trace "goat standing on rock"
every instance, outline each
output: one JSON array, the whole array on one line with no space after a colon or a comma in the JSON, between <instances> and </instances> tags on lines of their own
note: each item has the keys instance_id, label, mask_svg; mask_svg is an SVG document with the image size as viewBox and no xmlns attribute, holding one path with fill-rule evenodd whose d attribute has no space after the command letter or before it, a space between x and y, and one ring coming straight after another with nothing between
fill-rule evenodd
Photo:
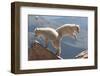
<instances>
[{"instance_id":1,"label":"goat standing on rock","mask_svg":"<svg viewBox=\"0 0 100 76\"><path fill-rule=\"evenodd\" d=\"M58 34L55 29L47 27L45 28L37 28L33 31L35 31L35 37L43 36L42 37L44 38L45 42L45 46L47 49L48 45L48 41L52 41L51 42L54 48L56 48L56 50L59 50L60 46L59 45Z\"/></svg>"}]
</instances>

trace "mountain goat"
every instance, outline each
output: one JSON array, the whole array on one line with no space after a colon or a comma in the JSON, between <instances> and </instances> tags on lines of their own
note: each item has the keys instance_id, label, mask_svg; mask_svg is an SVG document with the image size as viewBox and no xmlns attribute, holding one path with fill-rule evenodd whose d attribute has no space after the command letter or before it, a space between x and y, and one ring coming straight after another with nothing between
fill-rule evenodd
<instances>
[{"instance_id":1,"label":"mountain goat","mask_svg":"<svg viewBox=\"0 0 100 76\"><path fill-rule=\"evenodd\" d=\"M56 47L57 53L56 52L57 56L60 52L60 48L59 50L60 46L59 45L58 34L55 29L51 28L37 28L33 31L35 31L35 37L37 37L41 36L45 38L44 41L45 39L45 47L48 47L48 41L51 41L52 44L55 49Z\"/></svg>"},{"instance_id":2,"label":"mountain goat","mask_svg":"<svg viewBox=\"0 0 100 76\"><path fill-rule=\"evenodd\" d=\"M57 31L59 35L59 39L61 39L65 36L70 36L76 39L77 39L77 33L81 32L80 31L80 29L79 25L73 24L65 24L61 26L56 29L56 31Z\"/></svg>"}]
</instances>

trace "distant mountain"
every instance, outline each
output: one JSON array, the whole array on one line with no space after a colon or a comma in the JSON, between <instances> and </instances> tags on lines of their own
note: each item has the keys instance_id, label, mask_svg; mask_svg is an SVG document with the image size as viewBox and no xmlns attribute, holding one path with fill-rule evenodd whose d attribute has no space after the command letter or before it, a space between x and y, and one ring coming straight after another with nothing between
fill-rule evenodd
<instances>
[{"instance_id":1,"label":"distant mountain","mask_svg":"<svg viewBox=\"0 0 100 76\"><path fill-rule=\"evenodd\" d=\"M55 28L55 24L54 24L50 21L41 16L29 16L28 21L28 31L31 32L37 27L48 27Z\"/></svg>"}]
</instances>

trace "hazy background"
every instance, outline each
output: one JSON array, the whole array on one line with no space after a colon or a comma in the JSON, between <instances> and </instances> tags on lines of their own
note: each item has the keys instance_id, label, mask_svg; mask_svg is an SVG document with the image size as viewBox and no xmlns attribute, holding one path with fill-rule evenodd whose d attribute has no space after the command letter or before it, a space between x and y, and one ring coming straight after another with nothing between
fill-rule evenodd
<instances>
[{"instance_id":1,"label":"hazy background","mask_svg":"<svg viewBox=\"0 0 100 76\"><path fill-rule=\"evenodd\" d=\"M72 39L74 38L68 37L64 37L61 42L61 51L62 49L61 57L65 59L71 59L75 58L75 56L81 52L86 49L88 49L88 19L87 17L67 16L42 16L36 15L38 16L34 15L29 15L28 18L28 47L31 48L34 37L34 33L33 30L37 27L50 27L55 29L63 25L64 24L76 24L80 25L80 33L78 35L78 39L76 40ZM50 42L49 43L49 47L47 48L51 49L49 50L55 53L55 50L52 46ZM41 44L44 46L44 42L43 38L38 38L38 40L40 43Z\"/></svg>"}]
</instances>

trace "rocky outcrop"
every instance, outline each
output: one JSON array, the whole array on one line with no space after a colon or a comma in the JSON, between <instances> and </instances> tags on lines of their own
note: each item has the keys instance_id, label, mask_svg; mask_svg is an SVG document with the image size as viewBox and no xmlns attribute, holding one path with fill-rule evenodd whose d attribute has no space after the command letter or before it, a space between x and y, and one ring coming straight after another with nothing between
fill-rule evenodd
<instances>
[{"instance_id":1,"label":"rocky outcrop","mask_svg":"<svg viewBox=\"0 0 100 76\"><path fill-rule=\"evenodd\" d=\"M84 59L88 58L88 52L89 51L85 50L83 51L74 57L77 58L82 58Z\"/></svg>"},{"instance_id":2,"label":"rocky outcrop","mask_svg":"<svg viewBox=\"0 0 100 76\"><path fill-rule=\"evenodd\" d=\"M29 48L28 51L28 60L46 60L57 59L61 59L61 58L56 56L55 54L50 51L48 50L50 49L45 48L42 46L37 42L35 42L32 47L33 48Z\"/></svg>"}]
</instances>

